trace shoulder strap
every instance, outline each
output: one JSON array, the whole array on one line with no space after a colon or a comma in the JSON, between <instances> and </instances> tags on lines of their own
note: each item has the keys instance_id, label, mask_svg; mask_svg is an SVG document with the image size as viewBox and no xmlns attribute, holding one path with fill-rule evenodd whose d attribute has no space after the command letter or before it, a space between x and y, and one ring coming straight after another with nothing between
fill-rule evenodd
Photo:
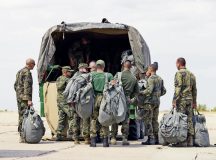
<instances>
[{"instance_id":1,"label":"shoulder strap","mask_svg":"<svg viewBox=\"0 0 216 160\"><path fill-rule=\"evenodd\" d=\"M117 76L119 77L117 77L120 83L122 80L121 81L122 73L123 72L118 72L117 74L119 74Z\"/></svg>"},{"instance_id":2,"label":"shoulder strap","mask_svg":"<svg viewBox=\"0 0 216 160\"><path fill-rule=\"evenodd\" d=\"M107 72L103 75L105 75L105 84L109 83L108 82L108 73Z\"/></svg>"},{"instance_id":3,"label":"shoulder strap","mask_svg":"<svg viewBox=\"0 0 216 160\"><path fill-rule=\"evenodd\" d=\"M121 81L122 76L122 72L118 72L117 74L117 78L119 82L120 85L122 85L122 79Z\"/></svg>"}]
</instances>

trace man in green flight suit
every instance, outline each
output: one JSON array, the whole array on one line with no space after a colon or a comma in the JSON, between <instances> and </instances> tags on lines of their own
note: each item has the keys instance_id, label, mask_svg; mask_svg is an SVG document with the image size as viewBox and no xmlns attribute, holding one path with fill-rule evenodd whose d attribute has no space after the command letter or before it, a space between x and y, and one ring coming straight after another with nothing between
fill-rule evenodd
<instances>
[{"instance_id":1,"label":"man in green flight suit","mask_svg":"<svg viewBox=\"0 0 216 160\"><path fill-rule=\"evenodd\" d=\"M186 63L185 59L181 57L182 58L178 58L176 62L176 66L178 70L175 75L175 79L174 82L175 90L173 100L173 107L176 108L177 112L180 112L186 114L188 117L188 136L186 141L175 145L175 146L184 147L189 146L189 147L193 146L193 140L194 130L192 120L193 112L193 108L196 108L197 104L196 100L197 98L196 78L195 77L190 71L186 69Z\"/></svg>"},{"instance_id":2,"label":"man in green flight suit","mask_svg":"<svg viewBox=\"0 0 216 160\"><path fill-rule=\"evenodd\" d=\"M148 70L146 74L148 78L147 83L146 89L140 93L145 97L144 104L143 108L140 108L144 111L141 113L145 114L142 116L144 119L144 123L146 131L147 129L146 133L148 137L147 141L140 143L143 145L151 145L158 144L158 132L159 128L158 119L159 112L160 98L162 96L166 93L166 90L164 86L162 78L157 75L156 72L158 68L159 67L155 64L151 64L148 68Z\"/></svg>"},{"instance_id":3,"label":"man in green flight suit","mask_svg":"<svg viewBox=\"0 0 216 160\"><path fill-rule=\"evenodd\" d=\"M110 73L104 73L105 66L105 62L102 60L98 60L96 63L96 72L93 72L91 73L92 77L92 82L95 95L95 101L94 110L91 119L91 123L90 132L91 142L90 147L96 147L96 143L97 129L97 123L99 114L99 110L103 96L104 84L105 86L106 79L106 75L104 74L107 74L108 81L110 82L113 78L112 74ZM103 126L101 128L102 132L99 133L103 134L100 136L103 137L103 147L109 147L108 139L109 131L109 127Z\"/></svg>"},{"instance_id":4,"label":"man in green flight suit","mask_svg":"<svg viewBox=\"0 0 216 160\"><path fill-rule=\"evenodd\" d=\"M68 105L64 96L62 93L63 93L72 74L72 71L70 66L66 66L62 67L62 76L58 77L56 81L57 89L57 98L58 114L59 118L58 121L57 134L56 141L60 141L63 140L62 132L66 126L66 118L68 117L69 132L72 132L72 118L73 120L72 114L72 110L70 106Z\"/></svg>"},{"instance_id":5,"label":"man in green flight suit","mask_svg":"<svg viewBox=\"0 0 216 160\"><path fill-rule=\"evenodd\" d=\"M35 65L35 61L32 59L30 58L26 60L26 65L23 69L19 70L17 74L16 75L16 82L15 80L14 88L16 92L17 103L18 109L19 118L18 125L18 131L20 135L20 139L19 141L20 143L24 143L25 141L21 134L22 129L23 115L24 114L26 109L31 106L33 105L32 100L32 91L33 79L30 70L34 70L33 69Z\"/></svg>"},{"instance_id":6,"label":"man in green flight suit","mask_svg":"<svg viewBox=\"0 0 216 160\"><path fill-rule=\"evenodd\" d=\"M130 70L132 66L131 63L131 61L127 60L126 60L123 65L123 71L116 74L114 78L117 80L121 81L125 95L127 99L127 113L125 119L122 123L122 127L121 130L123 139L122 140L122 145L129 145L130 143L128 142L129 128L129 110L130 100L135 96L139 94L139 88L137 80ZM118 130L118 124L114 124L112 125L111 138L111 144L115 145L116 143L116 138ZM120 78L119 76L118 78L119 74L121 74L121 80Z\"/></svg>"}]
</instances>

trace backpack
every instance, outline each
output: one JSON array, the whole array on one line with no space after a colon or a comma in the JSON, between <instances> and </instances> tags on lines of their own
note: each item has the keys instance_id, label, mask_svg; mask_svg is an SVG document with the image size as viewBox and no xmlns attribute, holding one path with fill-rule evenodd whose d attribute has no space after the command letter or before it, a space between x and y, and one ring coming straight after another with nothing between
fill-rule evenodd
<instances>
[{"instance_id":1,"label":"backpack","mask_svg":"<svg viewBox=\"0 0 216 160\"><path fill-rule=\"evenodd\" d=\"M164 115L161 121L160 120L159 131L159 142L162 143L166 142L167 143L177 143L185 141L187 138L188 129L187 122L187 115L184 114L176 111L175 107L170 113Z\"/></svg>"},{"instance_id":2,"label":"backpack","mask_svg":"<svg viewBox=\"0 0 216 160\"><path fill-rule=\"evenodd\" d=\"M75 106L77 114L83 119L87 119L88 118L92 115L94 106L94 92L92 84L90 80L87 79L90 78L85 75L84 75L79 76L86 80L85 81L86 83L77 90L75 100L73 101L77 104Z\"/></svg>"},{"instance_id":3,"label":"backpack","mask_svg":"<svg viewBox=\"0 0 216 160\"><path fill-rule=\"evenodd\" d=\"M125 119L127 109L126 98L124 93L123 88L120 81L114 85L109 84L108 81L108 75L109 74L105 73L105 84L104 88L102 101L100 106L98 120L102 126L109 126L115 123L117 123L117 124L121 122ZM121 79L121 75L122 74L118 73L119 76L118 79Z\"/></svg>"},{"instance_id":4,"label":"backpack","mask_svg":"<svg viewBox=\"0 0 216 160\"><path fill-rule=\"evenodd\" d=\"M25 142L30 143L39 143L44 135L45 133L45 128L43 122L41 118L35 111L31 106L30 109L27 109L24 114L24 119L23 119L21 135L25 141Z\"/></svg>"},{"instance_id":5,"label":"backpack","mask_svg":"<svg viewBox=\"0 0 216 160\"><path fill-rule=\"evenodd\" d=\"M193 119L194 131L195 131L194 138L194 145L198 147L206 147L210 146L210 143L208 129L206 127L206 120L205 116L199 113L197 109L194 113Z\"/></svg>"}]
</instances>

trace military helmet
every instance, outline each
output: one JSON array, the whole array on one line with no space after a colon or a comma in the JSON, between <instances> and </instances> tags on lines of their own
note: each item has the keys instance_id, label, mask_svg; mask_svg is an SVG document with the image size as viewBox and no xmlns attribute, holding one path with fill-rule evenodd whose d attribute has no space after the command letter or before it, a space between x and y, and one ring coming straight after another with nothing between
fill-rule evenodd
<instances>
[{"instance_id":1,"label":"military helmet","mask_svg":"<svg viewBox=\"0 0 216 160\"><path fill-rule=\"evenodd\" d=\"M104 68L105 66L105 62L102 60L97 60L96 62L96 66L99 65L103 66Z\"/></svg>"},{"instance_id":2,"label":"military helmet","mask_svg":"<svg viewBox=\"0 0 216 160\"><path fill-rule=\"evenodd\" d=\"M70 66L64 66L63 65L62 70L65 70L71 72L73 71Z\"/></svg>"},{"instance_id":3,"label":"military helmet","mask_svg":"<svg viewBox=\"0 0 216 160\"><path fill-rule=\"evenodd\" d=\"M78 67L78 69L83 68L88 68L88 64L84 63L80 63Z\"/></svg>"}]
</instances>

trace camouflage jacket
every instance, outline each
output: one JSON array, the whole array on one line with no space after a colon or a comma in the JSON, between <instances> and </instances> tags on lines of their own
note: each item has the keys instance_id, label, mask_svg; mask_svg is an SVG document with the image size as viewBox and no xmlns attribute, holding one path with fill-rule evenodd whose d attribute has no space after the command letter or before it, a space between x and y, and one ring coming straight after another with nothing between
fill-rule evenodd
<instances>
[{"instance_id":1,"label":"camouflage jacket","mask_svg":"<svg viewBox=\"0 0 216 160\"><path fill-rule=\"evenodd\" d=\"M181 69L175 74L174 87L175 85L175 90L173 100L193 100L193 103L196 103L197 93L196 83L196 79L195 77L189 70L185 69Z\"/></svg>"},{"instance_id":2,"label":"camouflage jacket","mask_svg":"<svg viewBox=\"0 0 216 160\"><path fill-rule=\"evenodd\" d=\"M64 102L62 103L66 103L66 101L64 95L62 94L64 91L69 81L69 78L66 77L62 75L63 76L58 77L56 81L57 91L57 102L59 103Z\"/></svg>"},{"instance_id":3,"label":"camouflage jacket","mask_svg":"<svg viewBox=\"0 0 216 160\"><path fill-rule=\"evenodd\" d=\"M17 99L22 100L27 100L31 101L32 99L32 90L33 80L30 70L26 67L22 68L24 69L19 70L17 74L16 75L16 80L14 86L15 92L16 90Z\"/></svg>"},{"instance_id":4,"label":"camouflage jacket","mask_svg":"<svg viewBox=\"0 0 216 160\"><path fill-rule=\"evenodd\" d=\"M152 75L148 78L147 83L146 89L142 92L141 92L145 98L144 103L155 104L160 104L160 97L164 95L165 93L166 95L166 90L164 86L162 78L155 74L153 75Z\"/></svg>"}]
</instances>

